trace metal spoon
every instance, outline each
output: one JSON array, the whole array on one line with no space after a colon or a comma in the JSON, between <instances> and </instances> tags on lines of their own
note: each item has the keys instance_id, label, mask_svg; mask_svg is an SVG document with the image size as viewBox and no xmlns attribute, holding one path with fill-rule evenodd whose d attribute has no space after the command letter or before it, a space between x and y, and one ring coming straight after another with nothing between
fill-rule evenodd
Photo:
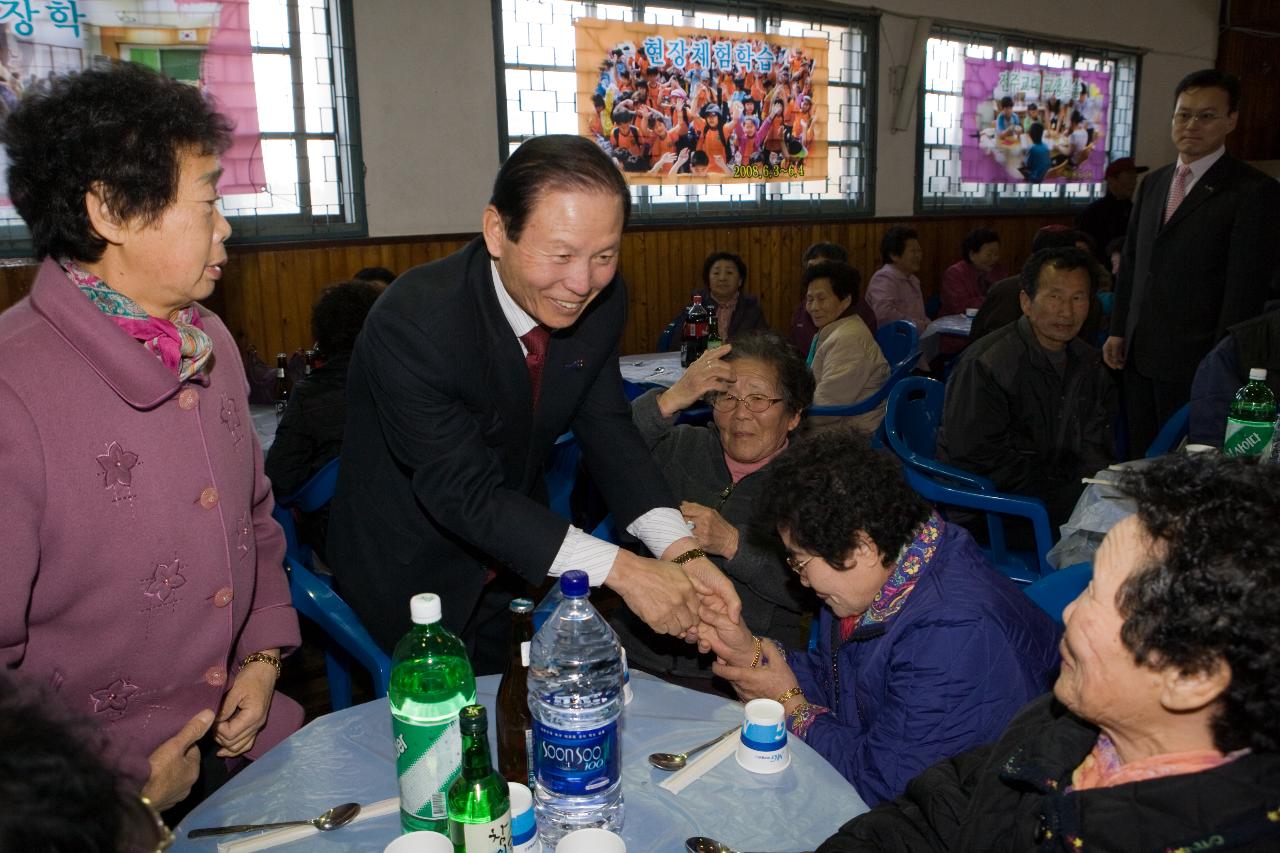
<instances>
[{"instance_id":1,"label":"metal spoon","mask_svg":"<svg viewBox=\"0 0 1280 853\"><path fill-rule=\"evenodd\" d=\"M719 742L739 730L741 726L736 726L707 742L681 753L676 754L666 753L654 753L649 755L648 759L651 765L663 770L670 771L680 770L685 766L689 757Z\"/></svg>"},{"instance_id":2,"label":"metal spoon","mask_svg":"<svg viewBox=\"0 0 1280 853\"><path fill-rule=\"evenodd\" d=\"M686 839L685 846L688 853L739 853L739 852L716 840L705 836L695 836Z\"/></svg>"},{"instance_id":3,"label":"metal spoon","mask_svg":"<svg viewBox=\"0 0 1280 853\"><path fill-rule=\"evenodd\" d=\"M243 824L219 827L194 829L187 833L187 838L195 838L279 827L311 825L321 831L328 831L340 828L353 820L361 810L360 803L350 802L329 809L314 819L255 824Z\"/></svg>"}]
</instances>

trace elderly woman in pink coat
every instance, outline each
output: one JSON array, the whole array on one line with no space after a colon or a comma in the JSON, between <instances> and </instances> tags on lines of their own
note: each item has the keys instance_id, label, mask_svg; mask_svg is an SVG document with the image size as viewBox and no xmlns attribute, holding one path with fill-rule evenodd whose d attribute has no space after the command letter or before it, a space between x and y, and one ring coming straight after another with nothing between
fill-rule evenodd
<instances>
[{"instance_id":1,"label":"elderly woman in pink coat","mask_svg":"<svg viewBox=\"0 0 1280 853\"><path fill-rule=\"evenodd\" d=\"M283 534L270 516L273 501L246 403L246 383L234 340L219 319L201 306L222 274L230 226L218 208L219 156L229 145L230 127L196 89L133 65L61 77L23 101L4 127L11 199L30 229L40 268L29 295L0 316L0 665L56 692L68 705L98 722L108 734L112 763L153 805L163 809L184 799L199 776L202 754L228 759L259 754L301 724L300 707L274 692L280 657L300 641L282 564Z\"/></svg>"}]
</instances>

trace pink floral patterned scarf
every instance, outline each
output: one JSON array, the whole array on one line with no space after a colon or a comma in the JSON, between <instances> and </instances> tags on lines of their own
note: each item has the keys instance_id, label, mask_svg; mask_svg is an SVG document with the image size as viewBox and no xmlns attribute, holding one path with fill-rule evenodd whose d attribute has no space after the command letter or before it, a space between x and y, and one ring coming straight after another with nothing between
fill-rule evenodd
<instances>
[{"instance_id":1,"label":"pink floral patterned scarf","mask_svg":"<svg viewBox=\"0 0 1280 853\"><path fill-rule=\"evenodd\" d=\"M70 279L90 301L97 308L127 333L138 341L183 381L193 378L197 381L208 382L202 371L212 355L212 341L203 329L199 313L193 304L178 310L168 320L150 316L133 300L113 289L101 278L85 270L69 259L60 259L59 263Z\"/></svg>"}]
</instances>

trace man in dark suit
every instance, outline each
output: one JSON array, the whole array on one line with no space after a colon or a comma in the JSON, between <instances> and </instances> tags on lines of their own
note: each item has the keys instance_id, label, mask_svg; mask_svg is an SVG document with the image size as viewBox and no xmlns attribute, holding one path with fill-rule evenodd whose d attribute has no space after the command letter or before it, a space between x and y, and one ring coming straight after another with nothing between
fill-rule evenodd
<instances>
[{"instance_id":1,"label":"man in dark suit","mask_svg":"<svg viewBox=\"0 0 1280 853\"><path fill-rule=\"evenodd\" d=\"M1129 433L1129 456L1141 456L1162 424L1188 401L1195 368L1229 327L1261 313L1280 253L1280 184L1225 152L1224 141L1237 122L1239 81L1229 74L1209 69L1190 74L1177 85L1171 137L1180 154L1176 163L1152 171L1138 190L1122 257L1111 330L1103 351L1107 365L1124 371L1123 385Z\"/></svg>"},{"instance_id":2,"label":"man in dark suit","mask_svg":"<svg viewBox=\"0 0 1280 853\"><path fill-rule=\"evenodd\" d=\"M1107 248L1115 239L1124 237L1132 214L1134 194L1137 186L1138 175L1147 171L1149 167L1136 165L1132 157L1124 157L1115 160L1107 166L1104 177L1107 189L1106 194L1088 205L1077 217L1076 228L1092 238L1095 257L1107 269L1110 265L1110 259L1106 254Z\"/></svg>"},{"instance_id":3,"label":"man in dark suit","mask_svg":"<svg viewBox=\"0 0 1280 853\"><path fill-rule=\"evenodd\" d=\"M482 237L443 260L407 271L388 289L366 321L349 367L347 419L341 471L330 520L329 557L343 593L379 644L389 649L410 626L408 600L415 592L434 591L442 597L444 624L465 639L476 673L498 672L506 662L510 598L567 569L586 569L594 585L606 584L659 633L693 634L700 605L727 609L736 620L740 604L731 584L698 549L631 418L618 370L618 344L625 318L627 292L617 270L621 233L631 206L628 188L610 159L590 141L566 135L527 140L501 167L483 217ZM579 531L547 508L542 466L557 437L571 427L619 527L629 530L663 560L642 558Z\"/></svg>"}]
</instances>

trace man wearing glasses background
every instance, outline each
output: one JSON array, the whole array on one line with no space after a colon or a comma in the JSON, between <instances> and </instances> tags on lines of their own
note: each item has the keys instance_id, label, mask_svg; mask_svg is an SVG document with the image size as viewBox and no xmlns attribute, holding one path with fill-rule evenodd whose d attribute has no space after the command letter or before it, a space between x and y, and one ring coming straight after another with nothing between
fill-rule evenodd
<instances>
[{"instance_id":1,"label":"man wearing glasses background","mask_svg":"<svg viewBox=\"0 0 1280 853\"><path fill-rule=\"evenodd\" d=\"M1280 188L1276 181L1225 152L1225 139L1237 124L1240 83L1234 76L1210 68L1189 74L1177 85L1170 134L1179 154L1177 161L1152 172L1139 187L1121 261L1111 331L1102 351L1108 366L1122 370L1130 457L1142 456L1162 424L1190 399L1190 387L1197 365L1230 326L1261 314L1280 255Z\"/></svg>"}]
</instances>

